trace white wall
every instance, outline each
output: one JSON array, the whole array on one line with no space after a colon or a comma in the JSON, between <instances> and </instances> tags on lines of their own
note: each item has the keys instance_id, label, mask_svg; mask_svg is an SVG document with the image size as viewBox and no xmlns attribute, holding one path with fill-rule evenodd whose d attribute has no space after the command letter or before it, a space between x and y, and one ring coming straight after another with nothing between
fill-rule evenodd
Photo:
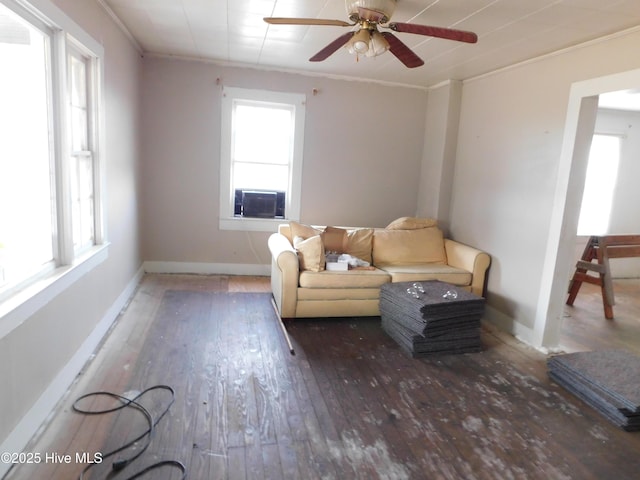
<instances>
[{"instance_id":1,"label":"white wall","mask_svg":"<svg viewBox=\"0 0 640 480\"><path fill-rule=\"evenodd\" d=\"M462 81L451 81L429 90L426 118L426 123L417 212L417 216L436 218L440 227L447 236L449 232L451 193L455 168L460 106L462 91Z\"/></svg>"},{"instance_id":2,"label":"white wall","mask_svg":"<svg viewBox=\"0 0 640 480\"><path fill-rule=\"evenodd\" d=\"M268 233L225 231L218 229L220 138L220 102L222 85L307 94L302 187L301 222L329 225L384 226L397 217L415 214L423 141L427 93L423 90L383 86L362 82L337 80L292 74L228 67L191 61L147 57L144 61L143 126L144 213L143 217L144 257L151 262L175 262L213 264L218 268L233 264L269 266L271 261L267 246Z\"/></svg>"},{"instance_id":3,"label":"white wall","mask_svg":"<svg viewBox=\"0 0 640 480\"><path fill-rule=\"evenodd\" d=\"M37 416L50 411L59 397L49 398L43 392L64 392L64 380L71 380L77 371L69 370L68 363L73 360L76 367L81 367L90 352L81 352L81 359L76 355L87 343L97 325L104 330L106 322L113 320L119 308L118 303L127 297L142 263L139 246L138 189L139 176L138 167L139 140L138 129L138 109L140 57L95 1L55 0L55 4L104 46L106 120L106 213L107 235L110 243L108 259L42 308L0 340L0 383L2 391L0 398L0 447L22 448L20 442L35 433L28 428L35 427L43 420ZM62 384L51 384L62 379ZM0 463L0 476L3 467Z\"/></svg>"},{"instance_id":4,"label":"white wall","mask_svg":"<svg viewBox=\"0 0 640 480\"><path fill-rule=\"evenodd\" d=\"M542 277L554 201L570 88L573 82L637 68L640 60L635 54L640 37L639 33L631 33L556 54L469 81L464 82L455 174L451 210L451 231L454 238L487 251L493 256L489 275L487 301L495 321L519 335L530 336L535 321L541 284L548 279Z\"/></svg>"}]
</instances>

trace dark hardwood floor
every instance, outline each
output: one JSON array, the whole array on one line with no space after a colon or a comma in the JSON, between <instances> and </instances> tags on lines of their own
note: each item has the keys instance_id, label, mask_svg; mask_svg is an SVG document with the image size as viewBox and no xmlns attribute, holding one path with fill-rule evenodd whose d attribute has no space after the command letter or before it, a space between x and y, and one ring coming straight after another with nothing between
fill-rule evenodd
<instances>
[{"instance_id":1,"label":"dark hardwood floor","mask_svg":"<svg viewBox=\"0 0 640 480\"><path fill-rule=\"evenodd\" d=\"M411 359L384 333L377 318L296 320L286 324L296 355L291 355L268 301L269 279L258 277L147 275L98 351L26 451L72 456L70 462L53 461L13 468L5 479L75 479L85 465L75 455L92 455L119 447L147 427L140 410L128 409L100 416L82 415L72 410L72 403L83 393L105 390L130 397L153 384L169 384L175 392L175 401L157 426L148 450L123 471L110 473L112 458L89 470L84 478L125 479L155 461L171 459L184 463L190 479L602 479L634 479L640 471L640 433L623 432L547 378L545 355L490 327L482 326L482 353ZM619 348L640 354L640 280L616 281L615 320L605 320L599 290L585 284L573 307L567 307L562 340L568 351ZM172 400L167 390L149 392L139 401L157 418ZM82 408L98 409L119 404L100 395L81 401ZM140 478L181 479L178 469L167 467ZM215 292L246 293L230 305L218 302ZM144 441L124 453L138 452Z\"/></svg>"}]
</instances>

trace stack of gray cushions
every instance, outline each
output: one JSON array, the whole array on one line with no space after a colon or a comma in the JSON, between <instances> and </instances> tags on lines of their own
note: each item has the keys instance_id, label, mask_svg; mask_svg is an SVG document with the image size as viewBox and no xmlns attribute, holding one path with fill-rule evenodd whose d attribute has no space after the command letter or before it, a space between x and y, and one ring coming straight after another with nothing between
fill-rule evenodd
<instances>
[{"instance_id":1,"label":"stack of gray cushions","mask_svg":"<svg viewBox=\"0 0 640 480\"><path fill-rule=\"evenodd\" d=\"M554 356L548 360L549 376L559 384L588 404L617 426L627 431L635 431L640 430L640 358L630 353L614 350L606 351L582 352Z\"/></svg>"},{"instance_id":2,"label":"stack of gray cushions","mask_svg":"<svg viewBox=\"0 0 640 480\"><path fill-rule=\"evenodd\" d=\"M412 282L402 282L385 284L381 287L379 308L381 315L383 329L405 350L414 357L420 357L432 354L446 354L476 352L481 350L480 329L480 321L484 311L484 298L478 296L462 289L439 281L418 282L424 292L418 292L418 299L406 291L414 286ZM455 292L456 298L447 297L447 292Z\"/></svg>"}]
</instances>

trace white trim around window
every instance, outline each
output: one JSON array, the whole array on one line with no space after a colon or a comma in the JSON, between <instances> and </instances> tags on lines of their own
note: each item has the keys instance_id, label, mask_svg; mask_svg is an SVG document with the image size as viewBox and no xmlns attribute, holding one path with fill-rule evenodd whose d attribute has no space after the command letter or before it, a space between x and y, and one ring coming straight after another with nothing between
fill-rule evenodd
<instances>
[{"instance_id":1,"label":"white trim around window","mask_svg":"<svg viewBox=\"0 0 640 480\"><path fill-rule=\"evenodd\" d=\"M52 177L52 190L55 201L53 217L53 261L39 272L14 285L8 285L0 296L0 338L6 335L83 276L108 258L108 243L104 226L105 186L104 143L103 138L104 112L102 95L104 80L102 64L104 56L104 48L61 10L49 0L0 0L1 4L47 35L48 59L47 80L48 84L49 148ZM86 57L87 66L89 142L93 159L94 243L74 252L69 193L69 159L71 155L68 102L67 53L70 47Z\"/></svg>"},{"instance_id":2,"label":"white trim around window","mask_svg":"<svg viewBox=\"0 0 640 480\"><path fill-rule=\"evenodd\" d=\"M221 112L221 137L219 226L220 230L276 231L278 224L291 220L299 220L300 216L304 131L306 95L302 94L230 87L225 86L222 93ZM239 217L234 217L234 204L235 198L232 183L232 162L233 114L234 106L238 102L249 101L267 104L275 104L291 106L294 113L294 142L286 195L285 218L270 219Z\"/></svg>"}]
</instances>

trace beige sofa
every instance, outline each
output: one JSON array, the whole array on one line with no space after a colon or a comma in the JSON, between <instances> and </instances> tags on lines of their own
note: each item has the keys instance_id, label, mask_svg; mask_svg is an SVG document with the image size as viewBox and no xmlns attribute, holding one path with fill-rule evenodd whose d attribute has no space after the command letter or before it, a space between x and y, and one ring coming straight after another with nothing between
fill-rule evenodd
<instances>
[{"instance_id":1,"label":"beige sofa","mask_svg":"<svg viewBox=\"0 0 640 480\"><path fill-rule=\"evenodd\" d=\"M272 256L271 285L276 305L282 318L373 316L379 316L378 304L380 287L389 282L440 280L480 295L484 294L485 276L490 264L490 255L477 249L443 237L434 220L404 217L393 222L387 228L335 227L314 227L293 222L280 225L278 231L270 236L268 244ZM329 251L345 253L370 263L369 267L357 267L344 271L330 271L325 268L325 254Z\"/></svg>"}]
</instances>

